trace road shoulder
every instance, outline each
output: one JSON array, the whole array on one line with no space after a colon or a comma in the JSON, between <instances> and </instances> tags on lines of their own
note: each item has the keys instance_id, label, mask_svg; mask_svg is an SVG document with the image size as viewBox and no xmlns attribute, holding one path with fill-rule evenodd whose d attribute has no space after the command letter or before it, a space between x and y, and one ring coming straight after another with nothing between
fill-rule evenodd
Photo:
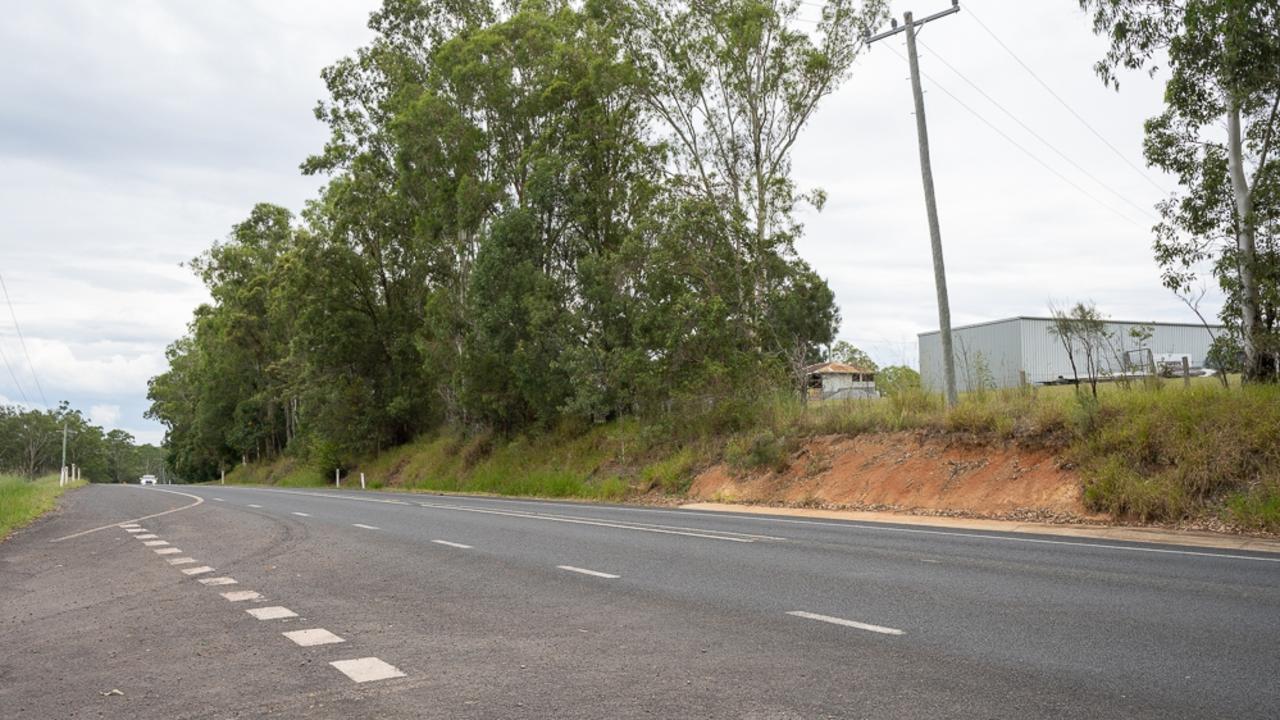
<instances>
[{"instance_id":1,"label":"road shoulder","mask_svg":"<svg viewBox=\"0 0 1280 720\"><path fill-rule=\"evenodd\" d=\"M924 516L882 512L824 510L700 502L680 504L680 509L717 512L850 521L955 529L1044 535L1207 548L1280 553L1280 541L1243 535L1227 535L1170 529L1056 524L1001 520Z\"/></svg>"}]
</instances>

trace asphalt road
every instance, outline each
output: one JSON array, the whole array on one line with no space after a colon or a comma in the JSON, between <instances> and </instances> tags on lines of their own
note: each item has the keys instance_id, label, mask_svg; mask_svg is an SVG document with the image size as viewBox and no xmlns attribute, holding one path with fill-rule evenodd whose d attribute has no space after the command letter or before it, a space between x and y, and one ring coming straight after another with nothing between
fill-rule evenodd
<instances>
[{"instance_id":1,"label":"asphalt road","mask_svg":"<svg viewBox=\"0 0 1280 720\"><path fill-rule=\"evenodd\" d=\"M68 495L62 510L0 545L0 717L619 718L978 718L1277 717L1280 713L1280 556L1127 543L663 509L351 491L168 486L160 488L91 486Z\"/></svg>"}]
</instances>

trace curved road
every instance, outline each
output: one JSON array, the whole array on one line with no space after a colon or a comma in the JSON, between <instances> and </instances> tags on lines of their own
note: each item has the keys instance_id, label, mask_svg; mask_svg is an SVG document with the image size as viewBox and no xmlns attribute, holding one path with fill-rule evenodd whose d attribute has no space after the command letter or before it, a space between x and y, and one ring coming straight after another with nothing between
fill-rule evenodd
<instances>
[{"instance_id":1,"label":"curved road","mask_svg":"<svg viewBox=\"0 0 1280 720\"><path fill-rule=\"evenodd\" d=\"M1173 717L1276 717L1280 707L1280 555L1060 538L635 507L411 494L209 486L152 488L92 486L66 496L63 509L0 546L0 717L666 718Z\"/></svg>"}]
</instances>

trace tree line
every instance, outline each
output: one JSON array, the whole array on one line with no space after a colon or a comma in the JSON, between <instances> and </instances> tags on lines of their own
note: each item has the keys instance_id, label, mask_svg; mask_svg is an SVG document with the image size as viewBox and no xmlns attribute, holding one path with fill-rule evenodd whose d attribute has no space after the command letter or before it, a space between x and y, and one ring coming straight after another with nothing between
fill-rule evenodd
<instances>
[{"instance_id":1,"label":"tree line","mask_svg":"<svg viewBox=\"0 0 1280 720\"><path fill-rule=\"evenodd\" d=\"M196 311L187 334L168 348L169 369L149 383L150 416L166 425L169 460L186 477L209 478L233 464L292 452L329 468L443 426L507 433L635 415L674 418L711 412L725 401L787 384L832 341L839 317L831 289L794 250L803 228L793 215L802 202L822 207L822 192L798 188L791 177L791 149L821 99L837 87L864 46L862 38L887 12L881 0L829 0L817 25L798 29L798 2L590 0L586 3L387 0L369 19L375 40L322 71L329 95L315 111L331 132L322 150L302 163L303 172L328 178L321 192L298 214L263 203L191 265L213 297Z\"/></svg>"},{"instance_id":2,"label":"tree line","mask_svg":"<svg viewBox=\"0 0 1280 720\"><path fill-rule=\"evenodd\" d=\"M58 472L62 466L64 429L66 440L66 464L77 466L85 479L95 482L133 482L143 474L161 474L165 452L160 448L146 444L138 445L131 433L118 429L107 430L94 424L78 410L64 402L50 411L0 404L0 472L32 478Z\"/></svg>"}]
</instances>

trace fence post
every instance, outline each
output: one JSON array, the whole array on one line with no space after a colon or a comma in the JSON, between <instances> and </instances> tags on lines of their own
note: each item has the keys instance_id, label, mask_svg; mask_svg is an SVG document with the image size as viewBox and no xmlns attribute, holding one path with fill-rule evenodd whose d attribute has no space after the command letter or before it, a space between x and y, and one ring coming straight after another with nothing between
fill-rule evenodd
<instances>
[{"instance_id":1,"label":"fence post","mask_svg":"<svg viewBox=\"0 0 1280 720\"><path fill-rule=\"evenodd\" d=\"M1189 360L1188 356L1182 356L1181 360L1182 364L1182 369L1184 380L1184 386L1190 387L1190 381L1191 383Z\"/></svg>"}]
</instances>

